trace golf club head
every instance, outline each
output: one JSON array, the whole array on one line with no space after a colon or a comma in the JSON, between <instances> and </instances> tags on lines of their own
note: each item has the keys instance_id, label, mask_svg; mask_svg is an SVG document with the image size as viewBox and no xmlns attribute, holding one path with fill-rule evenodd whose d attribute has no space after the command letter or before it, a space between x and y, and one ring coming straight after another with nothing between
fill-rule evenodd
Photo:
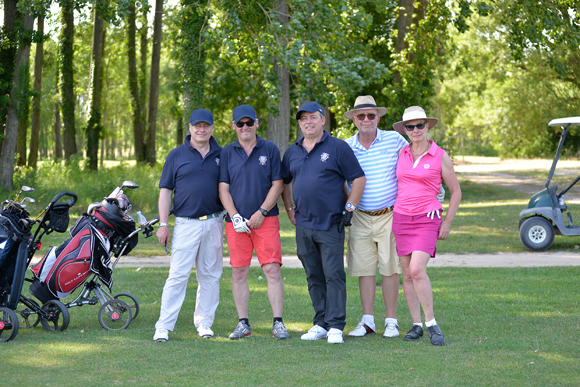
<instances>
[{"instance_id":1,"label":"golf club head","mask_svg":"<svg viewBox=\"0 0 580 387\"><path fill-rule=\"evenodd\" d=\"M139 185L132 181L124 181L121 187L121 189L127 188L128 189L134 189L139 188Z\"/></svg>"},{"instance_id":2,"label":"golf club head","mask_svg":"<svg viewBox=\"0 0 580 387\"><path fill-rule=\"evenodd\" d=\"M21 202L22 206L27 201L31 203L35 203L35 199L28 197L24 197Z\"/></svg>"},{"instance_id":3,"label":"golf club head","mask_svg":"<svg viewBox=\"0 0 580 387\"><path fill-rule=\"evenodd\" d=\"M22 191L26 192L30 192L35 191L35 189L31 187L27 186L22 186L21 189L21 193Z\"/></svg>"}]
</instances>

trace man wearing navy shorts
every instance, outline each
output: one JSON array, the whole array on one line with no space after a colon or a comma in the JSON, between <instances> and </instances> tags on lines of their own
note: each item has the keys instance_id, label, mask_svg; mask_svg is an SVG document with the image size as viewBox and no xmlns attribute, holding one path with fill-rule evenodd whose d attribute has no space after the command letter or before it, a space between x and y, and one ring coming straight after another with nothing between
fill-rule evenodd
<instances>
[{"instance_id":1,"label":"man wearing navy shorts","mask_svg":"<svg viewBox=\"0 0 580 387\"><path fill-rule=\"evenodd\" d=\"M301 336L301 340L316 340L327 338L328 343L343 343L343 332L346 314L346 277L344 269L344 227L349 226L353 211L362 196L366 180L363 172L351 148L343 141L333 137L323 130L325 119L321 105L315 102L306 102L300 108L296 116L304 136L290 146L284 154L283 165L286 174L283 197L290 221L296 226L297 254L305 269L309 291L315 313L313 321L314 326L305 334ZM346 204L343 189L345 181L353 182Z\"/></svg>"},{"instance_id":2,"label":"man wearing navy shorts","mask_svg":"<svg viewBox=\"0 0 580 387\"><path fill-rule=\"evenodd\" d=\"M219 191L221 200L228 214L226 221L226 234L232 268L232 291L239 320L238 324L229 337L233 340L251 336L251 327L248 314L249 291L248 278L252 255L254 249L267 280L268 296L273 314L273 336L277 339L285 339L289 337L282 318L284 295L284 287L280 270L282 261L277 202L283 189L283 171L281 167L280 152L274 143L263 139L255 133L260 124L254 109L251 105L239 105L233 111L232 127L237 133L237 141L225 147L221 155Z\"/></svg>"},{"instance_id":3,"label":"man wearing navy shorts","mask_svg":"<svg viewBox=\"0 0 580 387\"><path fill-rule=\"evenodd\" d=\"M159 185L161 191L158 204L160 221L157 236L161 244L166 247L170 239L168 224L170 210L175 216L175 225L173 232L172 252L169 273L162 294L160 317L155 326L154 341L168 341L168 331L173 331L180 310L184 300L188 281L192 268L195 264L198 284L194 322L200 337L208 338L214 335L211 329L219 301L219 285L223 264L223 209L219 200L218 186L220 157L222 150L213 137L213 114L209 111L202 108L191 113L189 128L190 134L186 136L184 143L170 152L166 159ZM171 208L173 195L173 208Z\"/></svg>"}]
</instances>

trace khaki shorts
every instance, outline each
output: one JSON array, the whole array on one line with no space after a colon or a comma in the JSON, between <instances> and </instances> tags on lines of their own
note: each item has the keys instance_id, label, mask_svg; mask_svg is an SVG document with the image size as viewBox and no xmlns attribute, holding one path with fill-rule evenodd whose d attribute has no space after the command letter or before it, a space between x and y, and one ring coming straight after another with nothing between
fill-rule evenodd
<instances>
[{"instance_id":1,"label":"khaki shorts","mask_svg":"<svg viewBox=\"0 0 580 387\"><path fill-rule=\"evenodd\" d=\"M394 234L392 232L392 227L393 211L377 216L372 216L355 210L352 220L352 224L349 229L347 261L348 265L347 273L352 276L375 276L378 265L380 275L389 276L402 273L400 262L396 249Z\"/></svg>"}]
</instances>

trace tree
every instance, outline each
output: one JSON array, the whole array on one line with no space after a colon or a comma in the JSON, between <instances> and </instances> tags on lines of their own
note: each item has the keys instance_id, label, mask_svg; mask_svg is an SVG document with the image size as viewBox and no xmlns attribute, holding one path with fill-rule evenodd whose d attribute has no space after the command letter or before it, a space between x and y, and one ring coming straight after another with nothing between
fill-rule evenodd
<instances>
[{"instance_id":1,"label":"tree","mask_svg":"<svg viewBox=\"0 0 580 387\"><path fill-rule=\"evenodd\" d=\"M90 116L86 128L86 150L89 161L89 168L94 171L98 170L98 152L102 129L101 112L102 74L102 65L105 29L104 28L105 23L102 11L108 7L107 0L95 0L94 7L94 17L91 61L91 65L90 110Z\"/></svg>"},{"instance_id":2,"label":"tree","mask_svg":"<svg viewBox=\"0 0 580 387\"><path fill-rule=\"evenodd\" d=\"M181 34L179 38L181 47L180 54L180 63L183 88L183 109L184 125L183 132L186 134L189 122L189 117L192 111L204 107L205 80L207 72L206 65L206 48L203 35L206 23L210 15L209 11L209 7L202 7L206 3L201 0L182 0L182 23Z\"/></svg>"},{"instance_id":3,"label":"tree","mask_svg":"<svg viewBox=\"0 0 580 387\"><path fill-rule=\"evenodd\" d=\"M17 19L17 0L4 1L4 24L0 30L0 134L5 132L6 117L10 103L10 96L14 72L14 60L16 56L16 52L17 48L16 41L17 34L15 30L15 23Z\"/></svg>"},{"instance_id":4,"label":"tree","mask_svg":"<svg viewBox=\"0 0 580 387\"><path fill-rule=\"evenodd\" d=\"M62 24L60 36L60 70L62 75L61 84L61 99L62 120L64 128L63 132L64 142L64 154L65 160L69 160L72 155L77 153L75 121L75 94L73 58L74 58L74 10L75 0L61 0L61 22Z\"/></svg>"},{"instance_id":5,"label":"tree","mask_svg":"<svg viewBox=\"0 0 580 387\"><path fill-rule=\"evenodd\" d=\"M278 147L282 156L289 145L290 125L290 74L285 65L279 63L277 58L272 59L274 70L278 76L278 82L276 86L280 94L277 104L277 114L269 113L268 118L267 129L268 139L274 142ZM289 13L288 2L281 0L277 0L273 12L277 14L277 21L283 25L289 24ZM277 45L284 47L286 42L278 34L274 34Z\"/></svg>"},{"instance_id":6,"label":"tree","mask_svg":"<svg viewBox=\"0 0 580 387\"><path fill-rule=\"evenodd\" d=\"M41 100L42 78L43 58L44 46L42 38L36 45L36 50L34 72L34 84L33 88L34 92L33 98L32 121L31 136L30 149L28 163L29 167L36 169L37 165L40 129L41 125ZM37 30L41 36L44 32L44 16L39 16L37 22L38 26Z\"/></svg>"},{"instance_id":7,"label":"tree","mask_svg":"<svg viewBox=\"0 0 580 387\"><path fill-rule=\"evenodd\" d=\"M128 10L128 14L126 26L127 37L129 88L132 104L132 116L135 156L136 162L146 162L146 156L144 142L144 136L146 121L144 91L145 85L140 80L145 78L143 72L139 73L137 67L136 41L137 33L137 27L136 23L137 15L136 1L132 0L129 5ZM142 38L141 51L142 59L146 48L147 40ZM143 10L144 14L147 11Z\"/></svg>"},{"instance_id":8,"label":"tree","mask_svg":"<svg viewBox=\"0 0 580 387\"><path fill-rule=\"evenodd\" d=\"M18 49L14 68L14 72L10 97L10 102L7 113L5 133L6 138L2 144L2 151L0 157L0 186L7 190L12 190L13 187L14 157L16 149L16 144L24 100L28 95L27 85L25 83L26 77L29 71L29 64L28 60L30 52L30 46L32 38L32 30L34 18L28 11L21 16L21 29L19 35Z\"/></svg>"},{"instance_id":9,"label":"tree","mask_svg":"<svg viewBox=\"0 0 580 387\"><path fill-rule=\"evenodd\" d=\"M149 98L148 120L147 143L147 157L150 165L154 166L156 162L156 151L155 146L158 105L159 77L162 35L163 0L156 0L154 22L153 43L151 64Z\"/></svg>"}]
</instances>

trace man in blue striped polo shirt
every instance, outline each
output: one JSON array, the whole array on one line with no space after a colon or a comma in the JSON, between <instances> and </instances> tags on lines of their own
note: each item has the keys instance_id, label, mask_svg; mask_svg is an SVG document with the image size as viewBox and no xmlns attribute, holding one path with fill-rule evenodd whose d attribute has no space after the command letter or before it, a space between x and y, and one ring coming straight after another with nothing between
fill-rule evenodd
<instances>
[{"instance_id":1,"label":"man in blue striped polo shirt","mask_svg":"<svg viewBox=\"0 0 580 387\"><path fill-rule=\"evenodd\" d=\"M392 233L392 210L397 194L396 166L400 149L408 143L398 132L381 130L377 128L380 119L388 110L384 107L377 107L373 96L359 96L356 100L353 110L347 111L344 115L347 119L352 119L359 131L345 141L352 148L367 178L364 191L353 217L348 239L348 274L359 277L359 287L363 312L363 317L354 330L347 334L358 338L375 332L374 307L377 265L382 276L382 289L386 312L384 337L392 338L399 336L399 329L396 317L399 289L399 274L401 270L400 262L396 252L394 235Z\"/></svg>"}]
</instances>

